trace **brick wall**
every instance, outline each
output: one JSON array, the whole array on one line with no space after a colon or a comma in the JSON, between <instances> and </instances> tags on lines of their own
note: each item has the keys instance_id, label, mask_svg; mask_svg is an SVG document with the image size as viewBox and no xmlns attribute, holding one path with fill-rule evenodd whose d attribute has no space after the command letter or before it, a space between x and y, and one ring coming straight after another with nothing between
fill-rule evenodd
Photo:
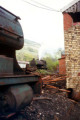
<instances>
[{"instance_id":1,"label":"brick wall","mask_svg":"<svg viewBox=\"0 0 80 120\"><path fill-rule=\"evenodd\" d=\"M66 70L65 63L65 56L62 56L59 60L59 74L64 75L66 74Z\"/></svg>"},{"instance_id":2,"label":"brick wall","mask_svg":"<svg viewBox=\"0 0 80 120\"><path fill-rule=\"evenodd\" d=\"M65 49L66 61L66 65L67 81L67 85L66 83L67 88L72 88L76 90L78 92L80 92L80 24L79 22L73 23L73 20L70 15L64 13L63 16L64 14L64 31L65 45Z\"/></svg>"},{"instance_id":3,"label":"brick wall","mask_svg":"<svg viewBox=\"0 0 80 120\"><path fill-rule=\"evenodd\" d=\"M72 26L73 20L69 14L65 13L63 17L64 17L64 30L67 30Z\"/></svg>"}]
</instances>

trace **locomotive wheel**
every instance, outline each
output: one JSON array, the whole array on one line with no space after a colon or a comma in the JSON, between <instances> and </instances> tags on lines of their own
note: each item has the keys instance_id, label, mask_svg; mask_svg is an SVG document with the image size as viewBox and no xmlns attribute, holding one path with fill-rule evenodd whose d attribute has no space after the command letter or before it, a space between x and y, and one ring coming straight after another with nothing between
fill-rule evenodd
<instances>
[{"instance_id":1,"label":"locomotive wheel","mask_svg":"<svg viewBox=\"0 0 80 120\"><path fill-rule=\"evenodd\" d=\"M15 111L16 107L16 103L15 98L13 95L9 90L8 92L1 94L0 95L1 95L0 98L0 111L4 116L4 114L8 114Z\"/></svg>"}]
</instances>

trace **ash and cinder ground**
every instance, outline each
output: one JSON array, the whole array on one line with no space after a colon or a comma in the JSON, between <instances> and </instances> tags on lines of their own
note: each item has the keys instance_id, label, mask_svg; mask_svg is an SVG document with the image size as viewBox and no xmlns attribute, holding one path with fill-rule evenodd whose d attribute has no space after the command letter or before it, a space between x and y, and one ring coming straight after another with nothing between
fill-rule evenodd
<instances>
[{"instance_id":1,"label":"ash and cinder ground","mask_svg":"<svg viewBox=\"0 0 80 120\"><path fill-rule=\"evenodd\" d=\"M25 110L24 108L22 114L16 115L12 118L10 119L13 120L80 120L80 104L79 102L75 102L70 99L66 97L66 93L65 92L61 92L55 89L50 89L44 88L42 91L41 95L37 97L50 98L48 99L43 99L33 100L29 106L26 106Z\"/></svg>"}]
</instances>

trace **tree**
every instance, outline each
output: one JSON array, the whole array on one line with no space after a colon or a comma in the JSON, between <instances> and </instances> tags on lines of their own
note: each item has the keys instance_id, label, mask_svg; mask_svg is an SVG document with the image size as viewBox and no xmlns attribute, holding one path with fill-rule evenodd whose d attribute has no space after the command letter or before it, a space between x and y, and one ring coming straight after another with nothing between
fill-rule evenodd
<instances>
[{"instance_id":1,"label":"tree","mask_svg":"<svg viewBox=\"0 0 80 120\"><path fill-rule=\"evenodd\" d=\"M46 61L47 65L47 69L51 71L56 71L58 64L58 60L54 61L52 57L47 57L43 59Z\"/></svg>"}]
</instances>

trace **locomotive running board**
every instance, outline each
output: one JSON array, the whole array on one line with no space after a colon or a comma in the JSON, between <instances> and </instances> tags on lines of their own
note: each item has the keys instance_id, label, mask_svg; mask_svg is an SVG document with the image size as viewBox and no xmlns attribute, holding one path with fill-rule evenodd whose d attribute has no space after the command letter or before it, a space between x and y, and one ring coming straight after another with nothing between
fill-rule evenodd
<instances>
[{"instance_id":1,"label":"locomotive running board","mask_svg":"<svg viewBox=\"0 0 80 120\"><path fill-rule=\"evenodd\" d=\"M25 83L36 82L39 80L40 76L34 75L15 75L13 76L3 76L1 77L0 75L0 86L4 85L8 85L19 84Z\"/></svg>"}]
</instances>

